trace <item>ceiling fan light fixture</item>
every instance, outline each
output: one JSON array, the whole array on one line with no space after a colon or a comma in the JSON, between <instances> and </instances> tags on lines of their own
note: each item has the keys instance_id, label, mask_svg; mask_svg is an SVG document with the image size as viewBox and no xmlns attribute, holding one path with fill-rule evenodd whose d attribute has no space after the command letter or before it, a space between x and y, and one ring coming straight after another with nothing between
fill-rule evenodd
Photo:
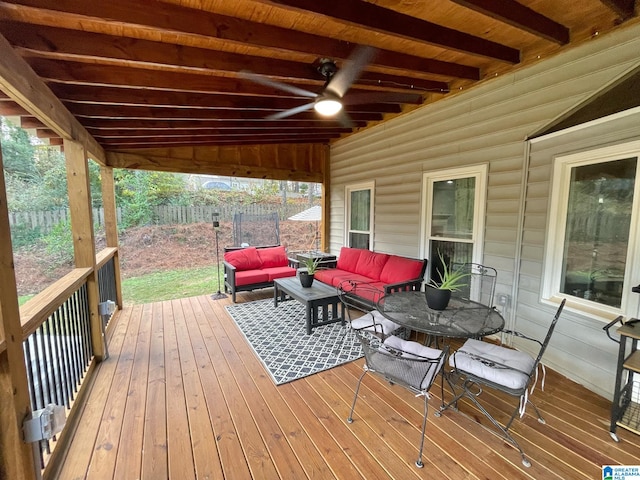
<instances>
[{"instance_id":1,"label":"ceiling fan light fixture","mask_svg":"<svg viewBox=\"0 0 640 480\"><path fill-rule=\"evenodd\" d=\"M329 116L334 115L339 112L342 108L342 104L339 100L331 98L322 98L315 102L314 107L315 111L324 116Z\"/></svg>"}]
</instances>

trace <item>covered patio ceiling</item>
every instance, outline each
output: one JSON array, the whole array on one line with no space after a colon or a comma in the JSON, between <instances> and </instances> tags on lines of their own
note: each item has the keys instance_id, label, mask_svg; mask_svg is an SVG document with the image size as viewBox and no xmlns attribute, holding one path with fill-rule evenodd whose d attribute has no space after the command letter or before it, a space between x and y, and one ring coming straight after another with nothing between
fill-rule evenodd
<instances>
[{"instance_id":1,"label":"covered patio ceiling","mask_svg":"<svg viewBox=\"0 0 640 480\"><path fill-rule=\"evenodd\" d=\"M8 61L0 69L0 115L20 117L21 125L57 146L66 138L77 139L79 130L93 145L99 161L114 167L145 168L174 171L203 171L265 177L268 169L239 168L252 151L257 156L270 156L275 165L284 148L311 159L306 166L284 165L273 176L282 178L288 168L307 172L298 179L320 181L327 144L345 136L459 92L532 63L542 61L561 50L592 39L626 23L637 22L635 0L463 0L419 0L408 2L389 0L319 2L311 0L164 0L89 2L81 0L0 0L0 51L24 61L36 74L27 86L16 86L15 69ZM245 71L315 93L322 93L325 81L317 69L324 59L334 60L339 72L359 44L376 48L375 54L343 98L348 117L322 117L310 108L282 118L267 118L314 101L295 90L287 91L248 79ZM29 95L29 88L45 99L54 98L70 119L65 125L54 122L54 116L39 115L45 108ZM222 148L247 146L212 168L208 164ZM222 169L220 163L233 166Z\"/></svg>"}]
</instances>

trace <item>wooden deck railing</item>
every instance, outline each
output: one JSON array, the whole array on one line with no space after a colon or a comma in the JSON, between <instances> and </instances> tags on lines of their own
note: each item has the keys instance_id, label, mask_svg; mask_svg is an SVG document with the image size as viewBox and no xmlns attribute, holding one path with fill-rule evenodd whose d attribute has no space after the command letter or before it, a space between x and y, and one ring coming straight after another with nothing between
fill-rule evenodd
<instances>
[{"instance_id":1,"label":"wooden deck railing","mask_svg":"<svg viewBox=\"0 0 640 480\"><path fill-rule=\"evenodd\" d=\"M90 324L91 315L88 298L87 281L92 269L88 268L76 268L27 302L20 310L23 333L23 343L32 411L40 409L51 403L65 406L69 417L74 416L74 402L80 393L84 381L92 371L91 366L94 360ZM96 255L96 264L98 272L99 301L116 300L116 280L114 262L117 248L107 248ZM65 429L57 438L40 442L38 465L41 469L45 467L54 444L58 444L65 434ZM105 325L110 318L103 318Z\"/></svg>"}]
</instances>

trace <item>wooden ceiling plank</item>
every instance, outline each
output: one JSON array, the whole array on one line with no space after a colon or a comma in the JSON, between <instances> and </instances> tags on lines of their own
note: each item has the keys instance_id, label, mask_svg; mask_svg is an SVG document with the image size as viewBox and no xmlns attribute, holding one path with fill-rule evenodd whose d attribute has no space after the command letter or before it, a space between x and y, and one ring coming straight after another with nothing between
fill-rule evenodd
<instances>
[{"instance_id":1,"label":"wooden ceiling plank","mask_svg":"<svg viewBox=\"0 0 640 480\"><path fill-rule=\"evenodd\" d=\"M249 44L260 47L275 48L288 52L295 51L317 56L338 59L347 59L355 46L349 42L251 21L165 3L159 4L157 8L150 8L148 3L125 0L111 0L107 2L80 2L73 0L62 0L54 2L47 0L13 0L13 5L0 4L0 8L7 19L17 20L35 16L27 7L57 11L58 15L72 14L98 18L174 32L179 32L243 44ZM480 79L480 69L471 66L421 57L382 49L377 56L375 65L404 70L413 70L428 74L474 80ZM162 15L157 14L158 10L162 11Z\"/></svg>"},{"instance_id":2,"label":"wooden ceiling plank","mask_svg":"<svg viewBox=\"0 0 640 480\"><path fill-rule=\"evenodd\" d=\"M612 10L618 15L620 16L622 20L627 20L635 15L635 0L601 0L603 4Z\"/></svg>"},{"instance_id":3,"label":"wooden ceiling plank","mask_svg":"<svg viewBox=\"0 0 640 480\"><path fill-rule=\"evenodd\" d=\"M36 33L30 24L14 22L0 22L0 30L15 47L28 50L28 55L36 55L54 53L56 58L69 60L90 59L118 59L123 61L176 67L232 73L245 70L287 81L295 80L312 83L321 88L325 81L312 64L210 50L206 49L131 38L43 26L39 26ZM376 72L364 72L355 84L373 85L382 87L386 84L396 87L403 85L417 91L448 91L448 83L401 75L392 75Z\"/></svg>"},{"instance_id":4,"label":"wooden ceiling plank","mask_svg":"<svg viewBox=\"0 0 640 480\"><path fill-rule=\"evenodd\" d=\"M570 33L568 28L557 22L521 4L514 0L452 0L453 2L492 18L546 39L561 45L569 43L570 39Z\"/></svg>"},{"instance_id":5,"label":"wooden ceiling plank","mask_svg":"<svg viewBox=\"0 0 640 480\"><path fill-rule=\"evenodd\" d=\"M61 137L78 141L86 147L91 157L100 163L104 163L105 157L103 149L68 111L27 64L23 59L19 57L10 44L4 37L0 34L0 84L0 88L28 111L28 115L34 115L42 121L50 128L58 133Z\"/></svg>"},{"instance_id":6,"label":"wooden ceiling plank","mask_svg":"<svg viewBox=\"0 0 640 480\"><path fill-rule=\"evenodd\" d=\"M515 64L520 62L520 54L519 50L475 36L394 11L377 5L359 0L340 0L340 2L320 2L316 0L265 0L270 3L322 15L350 23L359 27L414 40L445 48Z\"/></svg>"}]
</instances>

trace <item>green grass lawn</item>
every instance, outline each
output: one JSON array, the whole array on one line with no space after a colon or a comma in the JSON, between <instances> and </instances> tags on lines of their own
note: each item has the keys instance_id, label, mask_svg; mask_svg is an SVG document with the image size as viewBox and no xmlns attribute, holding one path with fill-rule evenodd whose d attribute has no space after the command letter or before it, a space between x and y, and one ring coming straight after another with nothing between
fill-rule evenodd
<instances>
[{"instance_id":1,"label":"green grass lawn","mask_svg":"<svg viewBox=\"0 0 640 480\"><path fill-rule=\"evenodd\" d=\"M218 279L215 266L157 272L143 276L130 278L122 280L122 288L123 300L125 304L140 304L215 293L218 291ZM31 299L34 295L19 296L19 306ZM220 278L223 282L223 273L221 269ZM219 290L223 291L223 284Z\"/></svg>"},{"instance_id":2,"label":"green grass lawn","mask_svg":"<svg viewBox=\"0 0 640 480\"><path fill-rule=\"evenodd\" d=\"M147 275L122 280L122 288L123 300L125 304L140 304L215 293L218 291L218 280L215 266L200 268L157 272ZM222 282L222 272L220 274Z\"/></svg>"}]
</instances>

